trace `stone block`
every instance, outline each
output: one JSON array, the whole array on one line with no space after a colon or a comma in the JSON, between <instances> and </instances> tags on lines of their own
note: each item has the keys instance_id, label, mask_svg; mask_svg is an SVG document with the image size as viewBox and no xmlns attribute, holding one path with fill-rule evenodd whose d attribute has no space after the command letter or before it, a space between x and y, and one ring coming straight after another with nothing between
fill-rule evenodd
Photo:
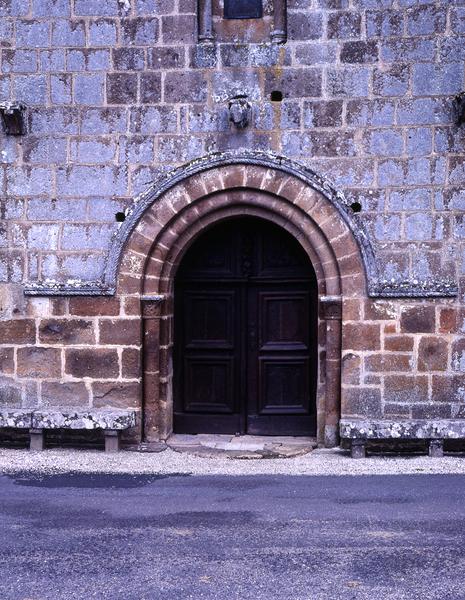
<instances>
[{"instance_id":1,"label":"stone block","mask_svg":"<svg viewBox=\"0 0 465 600\"><path fill-rule=\"evenodd\" d=\"M401 402L413 404L415 402L426 402L429 400L428 387L428 379L427 375L404 375L397 374L393 375L386 375L384 379L385 384L384 391L384 402L398 403Z\"/></svg>"},{"instance_id":2,"label":"stone block","mask_svg":"<svg viewBox=\"0 0 465 600\"><path fill-rule=\"evenodd\" d=\"M442 405L430 404L424 403L426 404L421 404L413 405L411 409L412 419L433 419L437 420L444 419L450 419L452 414L451 405Z\"/></svg>"},{"instance_id":3,"label":"stone block","mask_svg":"<svg viewBox=\"0 0 465 600\"><path fill-rule=\"evenodd\" d=\"M374 71L373 90L375 95L386 96L402 96L406 94L409 88L410 72L410 66L403 64L396 64L386 68L378 69Z\"/></svg>"},{"instance_id":4,"label":"stone block","mask_svg":"<svg viewBox=\"0 0 465 600\"><path fill-rule=\"evenodd\" d=\"M436 49L434 40L418 38L404 38L402 39L384 39L380 41L380 48L381 60L384 62L401 62L406 63L412 61L418 62L429 61L434 61Z\"/></svg>"},{"instance_id":5,"label":"stone block","mask_svg":"<svg viewBox=\"0 0 465 600\"><path fill-rule=\"evenodd\" d=\"M327 33L329 39L335 38L333 39L358 38L361 34L361 16L359 13L350 11L341 11L328 14Z\"/></svg>"},{"instance_id":6,"label":"stone block","mask_svg":"<svg viewBox=\"0 0 465 600\"><path fill-rule=\"evenodd\" d=\"M46 21L30 20L16 20L16 35L15 39L17 48L45 48L50 46L50 23Z\"/></svg>"},{"instance_id":7,"label":"stone block","mask_svg":"<svg viewBox=\"0 0 465 600\"><path fill-rule=\"evenodd\" d=\"M451 23L451 27L452 31L456 34L465 34L465 7L457 7L451 9L451 18L450 16Z\"/></svg>"},{"instance_id":8,"label":"stone block","mask_svg":"<svg viewBox=\"0 0 465 600\"><path fill-rule=\"evenodd\" d=\"M446 6L441 6L421 5L410 8L407 13L407 31L409 35L414 36L438 34L445 32L446 22Z\"/></svg>"},{"instance_id":9,"label":"stone block","mask_svg":"<svg viewBox=\"0 0 465 600\"><path fill-rule=\"evenodd\" d=\"M341 380L343 385L360 385L360 378L361 360L360 356L352 353L346 353L342 358L342 378Z\"/></svg>"},{"instance_id":10,"label":"stone block","mask_svg":"<svg viewBox=\"0 0 465 600\"><path fill-rule=\"evenodd\" d=\"M32 421L32 412L26 409L22 410L17 410L2 408L0 411L0 428L30 428Z\"/></svg>"},{"instance_id":11,"label":"stone block","mask_svg":"<svg viewBox=\"0 0 465 600\"><path fill-rule=\"evenodd\" d=\"M38 69L38 56L36 50L16 50L2 49L2 73L35 73Z\"/></svg>"},{"instance_id":12,"label":"stone block","mask_svg":"<svg viewBox=\"0 0 465 600\"><path fill-rule=\"evenodd\" d=\"M71 315L90 317L95 316L115 316L119 314L120 310L119 298L91 297L73 297L69 299L69 311Z\"/></svg>"},{"instance_id":13,"label":"stone block","mask_svg":"<svg viewBox=\"0 0 465 600\"><path fill-rule=\"evenodd\" d=\"M303 105L303 112L304 124L306 128L315 127L338 127L342 125L342 115L343 105L342 101L337 100L333 101L306 101Z\"/></svg>"},{"instance_id":14,"label":"stone block","mask_svg":"<svg viewBox=\"0 0 465 600\"><path fill-rule=\"evenodd\" d=\"M119 366L117 349L100 349L94 348L92 349L67 349L65 357L65 373L74 377L81 378L88 377L96 379L114 379L118 377L119 373Z\"/></svg>"},{"instance_id":15,"label":"stone block","mask_svg":"<svg viewBox=\"0 0 465 600\"><path fill-rule=\"evenodd\" d=\"M140 48L123 47L125 48L113 48L112 53L113 63L115 70L122 71L140 71L145 69L145 50Z\"/></svg>"},{"instance_id":16,"label":"stone block","mask_svg":"<svg viewBox=\"0 0 465 600\"><path fill-rule=\"evenodd\" d=\"M449 95L458 93L463 89L464 83L463 63L456 62L438 64L422 63L414 65L412 78L413 84L413 94L420 96Z\"/></svg>"},{"instance_id":17,"label":"stone block","mask_svg":"<svg viewBox=\"0 0 465 600\"><path fill-rule=\"evenodd\" d=\"M381 417L382 411L381 393L379 389L375 388L352 387L342 389L342 400L343 412L346 415L361 416L369 416L373 418Z\"/></svg>"},{"instance_id":18,"label":"stone block","mask_svg":"<svg viewBox=\"0 0 465 600\"><path fill-rule=\"evenodd\" d=\"M297 41L298 40L311 40L320 39L323 35L323 24L322 13L311 11L302 11L300 12L289 12L287 19L287 30L289 40Z\"/></svg>"},{"instance_id":19,"label":"stone block","mask_svg":"<svg viewBox=\"0 0 465 600\"><path fill-rule=\"evenodd\" d=\"M378 373L399 372L410 372L413 368L413 361L411 356L399 354L377 354L366 356L365 359L364 364L366 371Z\"/></svg>"},{"instance_id":20,"label":"stone block","mask_svg":"<svg viewBox=\"0 0 465 600\"><path fill-rule=\"evenodd\" d=\"M73 407L81 406L85 408L89 407L89 392L87 389L85 384L81 382L42 382L42 402L43 406L68 407L66 406Z\"/></svg>"},{"instance_id":21,"label":"stone block","mask_svg":"<svg viewBox=\"0 0 465 600\"><path fill-rule=\"evenodd\" d=\"M306 68L300 69L284 68L278 72L267 72L265 75L265 94L270 95L272 91L278 90L282 92L285 98L315 97L321 96L322 88L322 73L320 68Z\"/></svg>"},{"instance_id":22,"label":"stone block","mask_svg":"<svg viewBox=\"0 0 465 600\"><path fill-rule=\"evenodd\" d=\"M449 124L451 118L450 109L443 100L430 98L421 98L410 100L401 100L398 105L397 117L399 125L429 125L445 123Z\"/></svg>"},{"instance_id":23,"label":"stone block","mask_svg":"<svg viewBox=\"0 0 465 600\"><path fill-rule=\"evenodd\" d=\"M127 174L121 169L117 167L103 166L73 166L75 167L59 168L57 171L57 192L63 196L72 197L94 197L96 191L94 182L99 181L99 193L103 195L119 195L124 196L127 188Z\"/></svg>"},{"instance_id":24,"label":"stone block","mask_svg":"<svg viewBox=\"0 0 465 600\"><path fill-rule=\"evenodd\" d=\"M103 2L100 0L75 0L74 7L74 11L76 15L85 16L118 16L119 12L119 5L118 0L106 0Z\"/></svg>"},{"instance_id":25,"label":"stone block","mask_svg":"<svg viewBox=\"0 0 465 600\"><path fill-rule=\"evenodd\" d=\"M295 50L295 59L298 64L312 66L319 64L330 64L336 61L337 53L337 45L335 41L325 42L320 41L317 43L313 43L297 44Z\"/></svg>"},{"instance_id":26,"label":"stone block","mask_svg":"<svg viewBox=\"0 0 465 600\"><path fill-rule=\"evenodd\" d=\"M459 313L458 309L454 308L441 308L439 316L439 333L456 333L458 330L459 317Z\"/></svg>"},{"instance_id":27,"label":"stone block","mask_svg":"<svg viewBox=\"0 0 465 600\"><path fill-rule=\"evenodd\" d=\"M211 68L216 67L218 60L217 44L196 44L195 46L191 46L189 50L189 65L191 68L198 69Z\"/></svg>"},{"instance_id":28,"label":"stone block","mask_svg":"<svg viewBox=\"0 0 465 600\"><path fill-rule=\"evenodd\" d=\"M10 375L14 373L14 349L10 347L0 347L0 373Z\"/></svg>"},{"instance_id":29,"label":"stone block","mask_svg":"<svg viewBox=\"0 0 465 600\"><path fill-rule=\"evenodd\" d=\"M32 5L32 15L35 17L69 17L71 12L70 9L70 0L33 0Z\"/></svg>"},{"instance_id":30,"label":"stone block","mask_svg":"<svg viewBox=\"0 0 465 600\"><path fill-rule=\"evenodd\" d=\"M207 83L203 75L197 72L186 72L178 73L174 72L165 74L164 87L164 101L174 103L185 102L189 103L194 102L205 102L207 98Z\"/></svg>"},{"instance_id":31,"label":"stone block","mask_svg":"<svg viewBox=\"0 0 465 600\"><path fill-rule=\"evenodd\" d=\"M327 92L330 96L357 97L367 97L369 89L370 73L366 68L343 67L339 69L329 68L327 75Z\"/></svg>"},{"instance_id":32,"label":"stone block","mask_svg":"<svg viewBox=\"0 0 465 600\"><path fill-rule=\"evenodd\" d=\"M93 322L88 320L78 319L42 319L39 325L39 343L44 344L72 345L91 344L95 343L95 334Z\"/></svg>"},{"instance_id":33,"label":"stone block","mask_svg":"<svg viewBox=\"0 0 465 600\"><path fill-rule=\"evenodd\" d=\"M395 104L394 100L386 100L382 99L370 100L363 100L357 99L347 101L346 120L348 125L361 126L381 126L386 125L390 126L394 124L395 110Z\"/></svg>"},{"instance_id":34,"label":"stone block","mask_svg":"<svg viewBox=\"0 0 465 600\"><path fill-rule=\"evenodd\" d=\"M45 73L49 72L64 71L65 69L65 49L53 49L51 50L39 50L39 57L40 71Z\"/></svg>"},{"instance_id":35,"label":"stone block","mask_svg":"<svg viewBox=\"0 0 465 600\"><path fill-rule=\"evenodd\" d=\"M401 130L388 129L370 130L367 141L367 153L379 156L397 156L402 154L404 146L403 135Z\"/></svg>"},{"instance_id":36,"label":"stone block","mask_svg":"<svg viewBox=\"0 0 465 600\"><path fill-rule=\"evenodd\" d=\"M385 10L371 10L366 12L366 30L368 38L377 37L383 38L394 37L400 37L403 35L404 19L404 15L403 11L397 10Z\"/></svg>"},{"instance_id":37,"label":"stone block","mask_svg":"<svg viewBox=\"0 0 465 600\"><path fill-rule=\"evenodd\" d=\"M136 14L141 15L146 15L150 16L155 15L169 14L174 12L174 0L135 0L135 10Z\"/></svg>"},{"instance_id":38,"label":"stone block","mask_svg":"<svg viewBox=\"0 0 465 600\"><path fill-rule=\"evenodd\" d=\"M27 218L32 220L47 221L81 221L86 212L87 204L87 200L62 200L58 202L55 200L51 200L44 198L34 198L28 200L27 207Z\"/></svg>"},{"instance_id":39,"label":"stone block","mask_svg":"<svg viewBox=\"0 0 465 600\"><path fill-rule=\"evenodd\" d=\"M352 323L345 323L343 326L343 333L342 344L344 350L378 350L381 348L380 335L380 324Z\"/></svg>"},{"instance_id":40,"label":"stone block","mask_svg":"<svg viewBox=\"0 0 465 600\"><path fill-rule=\"evenodd\" d=\"M45 105L47 102L47 81L45 76L41 75L16 75L13 80L13 88L15 99L16 100L25 104L28 106L35 105Z\"/></svg>"},{"instance_id":41,"label":"stone block","mask_svg":"<svg viewBox=\"0 0 465 600\"><path fill-rule=\"evenodd\" d=\"M119 158L121 163L125 164L151 164L154 160L154 139L150 137L136 135L129 137L121 137L119 141Z\"/></svg>"},{"instance_id":42,"label":"stone block","mask_svg":"<svg viewBox=\"0 0 465 600\"><path fill-rule=\"evenodd\" d=\"M139 383L119 382L101 382L92 384L93 402L93 406L99 408L103 407L122 408L135 408L139 406L141 401L141 387Z\"/></svg>"},{"instance_id":43,"label":"stone block","mask_svg":"<svg viewBox=\"0 0 465 600\"><path fill-rule=\"evenodd\" d=\"M77 110L69 107L51 108L46 108L43 107L30 110L30 116L31 130L35 135L42 134L58 134L62 133L77 134L78 132L79 122Z\"/></svg>"},{"instance_id":44,"label":"stone block","mask_svg":"<svg viewBox=\"0 0 465 600\"><path fill-rule=\"evenodd\" d=\"M42 164L46 165L47 163L56 164L66 162L67 158L67 142L65 138L54 136L44 136L38 137L33 135L25 137L23 144L23 158L24 162L29 163Z\"/></svg>"},{"instance_id":45,"label":"stone block","mask_svg":"<svg viewBox=\"0 0 465 600\"><path fill-rule=\"evenodd\" d=\"M100 334L99 338L100 344L133 345L139 345L141 342L141 320L137 318L135 319L101 319L99 322Z\"/></svg>"},{"instance_id":46,"label":"stone block","mask_svg":"<svg viewBox=\"0 0 465 600\"><path fill-rule=\"evenodd\" d=\"M448 343L444 338L429 336L425 336L420 339L418 353L418 370L427 372L434 371L443 371L447 369L448 357Z\"/></svg>"},{"instance_id":47,"label":"stone block","mask_svg":"<svg viewBox=\"0 0 465 600\"><path fill-rule=\"evenodd\" d=\"M67 104L72 104L72 76L69 74L61 74L59 75L51 75L50 82L50 95L51 103L56 105ZM66 155L62 155L62 161L66 161Z\"/></svg>"},{"instance_id":48,"label":"stone block","mask_svg":"<svg viewBox=\"0 0 465 600\"><path fill-rule=\"evenodd\" d=\"M96 108L82 109L81 114L80 125L81 133L85 135L90 134L95 135L113 133L125 133L127 128L128 112L126 108L110 107L112 108Z\"/></svg>"},{"instance_id":49,"label":"stone block","mask_svg":"<svg viewBox=\"0 0 465 600\"><path fill-rule=\"evenodd\" d=\"M0 321L0 338L3 344L31 344L35 343L36 337L35 320L25 319L17 319L9 321Z\"/></svg>"},{"instance_id":50,"label":"stone block","mask_svg":"<svg viewBox=\"0 0 465 600\"><path fill-rule=\"evenodd\" d=\"M452 344L451 353L451 367L454 372L458 372L465 373L465 338L459 338L454 340Z\"/></svg>"},{"instance_id":51,"label":"stone block","mask_svg":"<svg viewBox=\"0 0 465 600\"><path fill-rule=\"evenodd\" d=\"M30 0L7 0L0 3L0 17L19 16L25 16L29 13L30 7Z\"/></svg>"},{"instance_id":52,"label":"stone block","mask_svg":"<svg viewBox=\"0 0 465 600\"><path fill-rule=\"evenodd\" d=\"M32 427L39 429L96 429L123 430L135 426L135 412L130 410L126 411L119 409L89 409L87 410L68 410L64 411L56 410L34 410L32 413Z\"/></svg>"},{"instance_id":53,"label":"stone block","mask_svg":"<svg viewBox=\"0 0 465 600\"><path fill-rule=\"evenodd\" d=\"M110 47L115 45L117 41L117 28L116 21L111 19L98 19L89 23L89 46L106 47Z\"/></svg>"},{"instance_id":54,"label":"stone block","mask_svg":"<svg viewBox=\"0 0 465 600\"><path fill-rule=\"evenodd\" d=\"M55 47L82 47L86 45L85 34L85 21L78 19L69 20L61 19L59 20L53 21L52 28L52 45Z\"/></svg>"},{"instance_id":55,"label":"stone block","mask_svg":"<svg viewBox=\"0 0 465 600\"><path fill-rule=\"evenodd\" d=\"M67 52L67 70L75 72L84 71L99 71L108 70L110 67L110 51L107 49L87 49L83 50L79 49L72 49Z\"/></svg>"},{"instance_id":56,"label":"stone block","mask_svg":"<svg viewBox=\"0 0 465 600\"><path fill-rule=\"evenodd\" d=\"M142 133L145 135L151 135L161 133L176 133L178 128L178 118L177 111L174 107L168 106L147 106L143 108L135 108L131 111L130 118L130 131L134 133Z\"/></svg>"},{"instance_id":57,"label":"stone block","mask_svg":"<svg viewBox=\"0 0 465 600\"><path fill-rule=\"evenodd\" d=\"M161 21L162 38L163 44L181 43L188 44L193 44L196 42L197 28L196 17L193 15L172 15L168 16L162 16Z\"/></svg>"},{"instance_id":58,"label":"stone block","mask_svg":"<svg viewBox=\"0 0 465 600\"><path fill-rule=\"evenodd\" d=\"M98 106L103 104L104 98L104 75L99 73L100 74L78 74L74 75L74 100L76 104L91 106Z\"/></svg>"},{"instance_id":59,"label":"stone block","mask_svg":"<svg viewBox=\"0 0 465 600\"><path fill-rule=\"evenodd\" d=\"M435 330L435 310L434 306L419 305L403 308L401 314L401 321L400 319L401 331L404 333L433 333Z\"/></svg>"},{"instance_id":60,"label":"stone block","mask_svg":"<svg viewBox=\"0 0 465 600\"><path fill-rule=\"evenodd\" d=\"M117 149L115 141L107 138L94 138L94 140L72 140L70 147L70 156L72 160L79 163L92 164L110 163L115 161L116 151Z\"/></svg>"},{"instance_id":61,"label":"stone block","mask_svg":"<svg viewBox=\"0 0 465 600\"><path fill-rule=\"evenodd\" d=\"M150 48L148 51L148 68L151 69L161 70L170 69L184 68L185 64L185 48L182 46L165 46L163 47Z\"/></svg>"},{"instance_id":62,"label":"stone block","mask_svg":"<svg viewBox=\"0 0 465 600\"><path fill-rule=\"evenodd\" d=\"M122 377L126 379L131 379L140 378L141 374L141 352L139 349L131 348L124 348L122 352ZM1 352L0 354L0 368L1 366Z\"/></svg>"},{"instance_id":63,"label":"stone block","mask_svg":"<svg viewBox=\"0 0 465 600\"><path fill-rule=\"evenodd\" d=\"M137 46L142 46L146 45L151 46L155 45L158 40L158 19L152 18L145 18L140 17L134 18L126 19L121 22L121 34L122 44L126 46L136 45Z\"/></svg>"},{"instance_id":64,"label":"stone block","mask_svg":"<svg viewBox=\"0 0 465 600\"><path fill-rule=\"evenodd\" d=\"M143 73L140 77L140 99L141 103L146 104L152 104L160 102L161 100L162 87L161 82L161 75L157 73Z\"/></svg>"},{"instance_id":65,"label":"stone block","mask_svg":"<svg viewBox=\"0 0 465 600\"><path fill-rule=\"evenodd\" d=\"M114 231L114 227L109 225L96 225L64 224L60 246L62 250L79 250L102 249L106 249L109 243L111 237Z\"/></svg>"},{"instance_id":66,"label":"stone block","mask_svg":"<svg viewBox=\"0 0 465 600\"><path fill-rule=\"evenodd\" d=\"M183 162L195 159L202 155L203 151L203 143L202 139L191 137L187 140L181 136L174 137L172 136L161 136L159 139L158 153L160 162L165 162L169 163L178 162Z\"/></svg>"},{"instance_id":67,"label":"stone block","mask_svg":"<svg viewBox=\"0 0 465 600\"><path fill-rule=\"evenodd\" d=\"M56 348L28 347L22 347L17 349L17 373L18 377L36 378L57 378L61 377L61 353L60 349Z\"/></svg>"},{"instance_id":68,"label":"stone block","mask_svg":"<svg viewBox=\"0 0 465 600\"><path fill-rule=\"evenodd\" d=\"M359 64L378 62L378 46L376 42L372 41L351 41L349 42L345 42L342 46L340 58L342 63L354 64L361 63Z\"/></svg>"},{"instance_id":69,"label":"stone block","mask_svg":"<svg viewBox=\"0 0 465 600\"><path fill-rule=\"evenodd\" d=\"M405 335L389 335L385 336L384 343L384 349L388 351L399 352L412 352L414 347L414 337Z\"/></svg>"}]
</instances>

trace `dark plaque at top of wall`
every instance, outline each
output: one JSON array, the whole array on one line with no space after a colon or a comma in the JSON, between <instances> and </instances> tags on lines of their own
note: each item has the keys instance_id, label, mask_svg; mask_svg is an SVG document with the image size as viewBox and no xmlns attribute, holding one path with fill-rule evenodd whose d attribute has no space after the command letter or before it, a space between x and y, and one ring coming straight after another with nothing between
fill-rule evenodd
<instances>
[{"instance_id":1,"label":"dark plaque at top of wall","mask_svg":"<svg viewBox=\"0 0 465 600\"><path fill-rule=\"evenodd\" d=\"M224 0L224 19L245 19L262 18L262 0Z\"/></svg>"}]
</instances>

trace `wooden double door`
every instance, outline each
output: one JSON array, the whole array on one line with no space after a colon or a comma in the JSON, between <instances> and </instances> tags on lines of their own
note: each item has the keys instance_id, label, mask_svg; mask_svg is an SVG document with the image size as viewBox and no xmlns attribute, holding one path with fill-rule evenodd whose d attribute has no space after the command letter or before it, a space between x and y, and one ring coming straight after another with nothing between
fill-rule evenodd
<instances>
[{"instance_id":1,"label":"wooden double door","mask_svg":"<svg viewBox=\"0 0 465 600\"><path fill-rule=\"evenodd\" d=\"M266 435L316 435L317 299L316 278L308 258L296 240L282 228L261 219L244 217L228 220L208 230L191 246L179 269L175 284L174 421L174 431L180 433L244 433Z\"/></svg>"}]
</instances>

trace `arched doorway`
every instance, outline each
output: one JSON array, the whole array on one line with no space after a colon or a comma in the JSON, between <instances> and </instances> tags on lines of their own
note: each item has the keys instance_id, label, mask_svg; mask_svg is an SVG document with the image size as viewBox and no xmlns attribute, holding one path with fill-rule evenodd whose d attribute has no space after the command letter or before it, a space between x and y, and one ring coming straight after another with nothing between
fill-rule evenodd
<instances>
[{"instance_id":1,"label":"arched doorway","mask_svg":"<svg viewBox=\"0 0 465 600\"><path fill-rule=\"evenodd\" d=\"M296 239L281 227L264 219L248 216L227 219L210 227L195 240L185 254L176 274L174 290L174 431L180 433L234 433L262 435L316 435L316 402L318 343L318 292L316 275L307 255Z\"/></svg>"}]
</instances>

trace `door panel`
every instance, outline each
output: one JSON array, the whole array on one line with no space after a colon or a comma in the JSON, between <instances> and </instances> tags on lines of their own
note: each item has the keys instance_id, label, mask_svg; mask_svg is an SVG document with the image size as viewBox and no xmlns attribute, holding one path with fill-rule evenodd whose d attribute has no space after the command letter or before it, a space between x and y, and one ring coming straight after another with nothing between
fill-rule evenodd
<instances>
[{"instance_id":1,"label":"door panel","mask_svg":"<svg viewBox=\"0 0 465 600\"><path fill-rule=\"evenodd\" d=\"M179 433L250 433L266 435L314 435L316 426L315 403L317 342L316 279L312 267L299 244L287 232L265 221L253 218L241 218L222 223L203 235L194 243L182 263L175 282L174 427Z\"/></svg>"}]
</instances>

